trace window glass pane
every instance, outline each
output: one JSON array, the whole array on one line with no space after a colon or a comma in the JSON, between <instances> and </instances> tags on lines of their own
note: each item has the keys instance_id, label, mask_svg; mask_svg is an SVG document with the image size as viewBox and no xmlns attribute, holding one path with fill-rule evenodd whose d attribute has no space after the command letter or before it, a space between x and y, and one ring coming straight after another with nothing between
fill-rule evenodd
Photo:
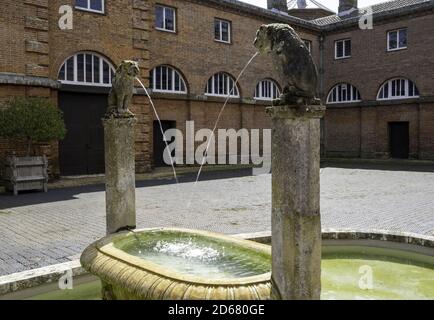
<instances>
[{"instance_id":1,"label":"window glass pane","mask_svg":"<svg viewBox=\"0 0 434 320\"><path fill-rule=\"evenodd\" d=\"M223 22L221 23L222 33L222 39L220 40L224 41L229 42L229 23L227 22Z\"/></svg>"},{"instance_id":2,"label":"window glass pane","mask_svg":"<svg viewBox=\"0 0 434 320\"><path fill-rule=\"evenodd\" d=\"M156 78L155 83L156 81L156 85L155 89L160 90L162 89L162 84L161 86L162 80L162 67L157 67L156 70Z\"/></svg>"},{"instance_id":3,"label":"window glass pane","mask_svg":"<svg viewBox=\"0 0 434 320\"><path fill-rule=\"evenodd\" d=\"M74 81L74 57L72 57L68 59L66 63L67 64L66 68L67 74L67 80L70 81Z\"/></svg>"},{"instance_id":4,"label":"window glass pane","mask_svg":"<svg viewBox=\"0 0 434 320\"><path fill-rule=\"evenodd\" d=\"M340 41L336 43L336 57L341 58L339 57L343 57L343 43L344 42Z\"/></svg>"},{"instance_id":5,"label":"window glass pane","mask_svg":"<svg viewBox=\"0 0 434 320\"><path fill-rule=\"evenodd\" d=\"M162 68L161 66L161 88L159 89L163 90L167 90L167 68L163 66Z\"/></svg>"},{"instance_id":6,"label":"window glass pane","mask_svg":"<svg viewBox=\"0 0 434 320\"><path fill-rule=\"evenodd\" d=\"M221 94L227 94L227 81L226 77L222 74L219 74L218 77L218 93Z\"/></svg>"},{"instance_id":7,"label":"window glass pane","mask_svg":"<svg viewBox=\"0 0 434 320\"><path fill-rule=\"evenodd\" d=\"M351 56L351 42L352 41L349 40L345 41L345 56Z\"/></svg>"},{"instance_id":8,"label":"window glass pane","mask_svg":"<svg viewBox=\"0 0 434 320\"><path fill-rule=\"evenodd\" d=\"M86 0L75 0L75 6L78 7L88 9L88 1Z\"/></svg>"},{"instance_id":9,"label":"window glass pane","mask_svg":"<svg viewBox=\"0 0 434 320\"><path fill-rule=\"evenodd\" d=\"M94 73L93 82L95 83L99 83L100 81L100 61L99 57L94 55L93 57L93 61L94 67L93 66Z\"/></svg>"},{"instance_id":10,"label":"window glass pane","mask_svg":"<svg viewBox=\"0 0 434 320\"><path fill-rule=\"evenodd\" d=\"M216 20L215 23L215 39L217 40L221 40L220 33L220 21Z\"/></svg>"},{"instance_id":11,"label":"window glass pane","mask_svg":"<svg viewBox=\"0 0 434 320\"><path fill-rule=\"evenodd\" d=\"M103 83L105 84L109 84L110 82L110 69L108 64L104 61L103 62Z\"/></svg>"},{"instance_id":12,"label":"window glass pane","mask_svg":"<svg viewBox=\"0 0 434 320\"><path fill-rule=\"evenodd\" d=\"M403 48L407 47L407 29L404 29L399 31L399 48Z\"/></svg>"},{"instance_id":13,"label":"window glass pane","mask_svg":"<svg viewBox=\"0 0 434 320\"><path fill-rule=\"evenodd\" d=\"M59 74L58 79L61 80L65 80L65 64L63 64L59 72Z\"/></svg>"},{"instance_id":14,"label":"window glass pane","mask_svg":"<svg viewBox=\"0 0 434 320\"><path fill-rule=\"evenodd\" d=\"M177 72L174 72L174 86L175 84L174 90L176 91L180 91L180 80L179 76Z\"/></svg>"},{"instance_id":15,"label":"window glass pane","mask_svg":"<svg viewBox=\"0 0 434 320\"><path fill-rule=\"evenodd\" d=\"M218 80L218 75L215 75L213 78L213 86L212 93L214 94L218 94L219 87Z\"/></svg>"},{"instance_id":16,"label":"window glass pane","mask_svg":"<svg viewBox=\"0 0 434 320\"><path fill-rule=\"evenodd\" d=\"M390 32L389 35L389 49L396 49L397 47L397 33L395 30L394 32Z\"/></svg>"},{"instance_id":17,"label":"window glass pane","mask_svg":"<svg viewBox=\"0 0 434 320\"><path fill-rule=\"evenodd\" d=\"M90 9L98 11L103 11L102 0L90 0Z\"/></svg>"},{"instance_id":18,"label":"window glass pane","mask_svg":"<svg viewBox=\"0 0 434 320\"><path fill-rule=\"evenodd\" d=\"M86 82L92 82L92 55L87 54L86 57Z\"/></svg>"},{"instance_id":19,"label":"window glass pane","mask_svg":"<svg viewBox=\"0 0 434 320\"><path fill-rule=\"evenodd\" d=\"M409 81L409 94L407 95L411 96L414 96L414 85L412 81Z\"/></svg>"},{"instance_id":20,"label":"window glass pane","mask_svg":"<svg viewBox=\"0 0 434 320\"><path fill-rule=\"evenodd\" d=\"M210 94L212 94L212 87L213 81L213 77L209 79L208 82L207 88L206 92Z\"/></svg>"},{"instance_id":21,"label":"window glass pane","mask_svg":"<svg viewBox=\"0 0 434 320\"><path fill-rule=\"evenodd\" d=\"M163 29L164 27L164 18L163 14L164 12L164 8L160 6L156 6L156 27L159 28Z\"/></svg>"},{"instance_id":22,"label":"window glass pane","mask_svg":"<svg viewBox=\"0 0 434 320\"><path fill-rule=\"evenodd\" d=\"M174 9L170 8L165 8L165 29L168 30L175 31L175 14Z\"/></svg>"},{"instance_id":23,"label":"window glass pane","mask_svg":"<svg viewBox=\"0 0 434 320\"><path fill-rule=\"evenodd\" d=\"M173 89L173 71L171 69L167 68L167 74L168 78L167 81L168 85L167 90L168 90L172 91Z\"/></svg>"},{"instance_id":24,"label":"window glass pane","mask_svg":"<svg viewBox=\"0 0 434 320\"><path fill-rule=\"evenodd\" d=\"M84 55L82 54L78 54L77 57L77 81L82 82L84 82Z\"/></svg>"}]
</instances>

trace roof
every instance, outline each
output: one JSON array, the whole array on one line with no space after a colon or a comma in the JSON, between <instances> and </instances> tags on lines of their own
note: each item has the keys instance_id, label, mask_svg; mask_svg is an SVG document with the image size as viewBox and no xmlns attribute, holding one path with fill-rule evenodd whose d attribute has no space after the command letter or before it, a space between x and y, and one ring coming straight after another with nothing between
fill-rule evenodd
<instances>
[{"instance_id":1,"label":"roof","mask_svg":"<svg viewBox=\"0 0 434 320\"><path fill-rule=\"evenodd\" d=\"M366 12L367 8L372 8L373 14L375 19L391 17L427 10L432 10L434 7L434 0L396 0L388 1L368 7L361 8L350 14L345 16L340 16L336 14L313 20L306 20L289 15L287 12L282 12L275 10L270 10L243 2L238 0L194 0L207 5L212 5L220 7L224 7L246 14L250 14L276 21L300 26L309 29L319 31L329 31L340 27L357 24L359 20Z\"/></svg>"},{"instance_id":2,"label":"roof","mask_svg":"<svg viewBox=\"0 0 434 320\"><path fill-rule=\"evenodd\" d=\"M371 8L374 16L392 16L411 12L415 10L423 9L429 7L434 7L434 0L393 0L374 5L369 7L360 8L356 11L348 15L340 16L337 14L313 20L311 22L320 26L329 26L338 24L341 25L347 23L352 23L356 22L366 13L368 8Z\"/></svg>"}]
</instances>

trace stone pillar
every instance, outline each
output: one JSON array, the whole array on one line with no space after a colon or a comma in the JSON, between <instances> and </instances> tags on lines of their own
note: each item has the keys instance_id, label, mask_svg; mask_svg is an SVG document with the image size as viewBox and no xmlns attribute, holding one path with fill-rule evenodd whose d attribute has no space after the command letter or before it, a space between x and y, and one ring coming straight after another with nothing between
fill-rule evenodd
<instances>
[{"instance_id":1,"label":"stone pillar","mask_svg":"<svg viewBox=\"0 0 434 320\"><path fill-rule=\"evenodd\" d=\"M134 127L136 120L134 117L127 118L115 117L103 119L104 128L105 152L106 201L106 216L107 234L111 234L128 229L134 229L136 225L135 196L135 153L134 146L135 142Z\"/></svg>"},{"instance_id":2,"label":"stone pillar","mask_svg":"<svg viewBox=\"0 0 434 320\"><path fill-rule=\"evenodd\" d=\"M320 207L320 120L324 114L325 108L319 105L306 108L295 106L273 106L266 111L271 115L273 124L272 149L272 291L272 299L295 300L320 300L321 286L321 230Z\"/></svg>"}]
</instances>

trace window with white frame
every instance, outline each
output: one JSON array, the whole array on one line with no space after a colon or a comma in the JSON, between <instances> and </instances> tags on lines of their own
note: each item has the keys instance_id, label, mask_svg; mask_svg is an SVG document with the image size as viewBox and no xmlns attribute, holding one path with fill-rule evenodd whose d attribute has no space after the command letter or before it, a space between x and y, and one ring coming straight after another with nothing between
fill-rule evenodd
<instances>
[{"instance_id":1,"label":"window with white frame","mask_svg":"<svg viewBox=\"0 0 434 320\"><path fill-rule=\"evenodd\" d=\"M310 53L312 49L312 41L303 39L302 40L307 48Z\"/></svg>"},{"instance_id":2,"label":"window with white frame","mask_svg":"<svg viewBox=\"0 0 434 320\"><path fill-rule=\"evenodd\" d=\"M183 94L187 93L186 85L184 80L180 73L172 67L165 65L161 65L151 70L150 75L150 85L151 89L155 92L163 92L172 93Z\"/></svg>"},{"instance_id":3,"label":"window with white frame","mask_svg":"<svg viewBox=\"0 0 434 320\"><path fill-rule=\"evenodd\" d=\"M382 85L379 91L377 98L379 100L385 100L402 99L415 98L419 97L419 91L414 82L408 79L400 78L395 78L388 81Z\"/></svg>"},{"instance_id":4,"label":"window with white frame","mask_svg":"<svg viewBox=\"0 0 434 320\"><path fill-rule=\"evenodd\" d=\"M94 53L82 52L70 57L64 62L59 71L58 78L62 83L69 84L103 86L111 86L113 77L115 73L114 67L103 57Z\"/></svg>"},{"instance_id":5,"label":"window with white frame","mask_svg":"<svg viewBox=\"0 0 434 320\"><path fill-rule=\"evenodd\" d=\"M335 41L335 59L342 59L351 57L351 39L345 39L341 40Z\"/></svg>"},{"instance_id":6,"label":"window with white frame","mask_svg":"<svg viewBox=\"0 0 434 320\"><path fill-rule=\"evenodd\" d=\"M75 0L75 8L88 11L99 13L104 13L105 10L104 5L105 0Z\"/></svg>"},{"instance_id":7,"label":"window with white frame","mask_svg":"<svg viewBox=\"0 0 434 320\"><path fill-rule=\"evenodd\" d=\"M406 27L401 29L389 31L387 35L388 43L388 51L394 51L404 49L408 48L407 47L407 31Z\"/></svg>"},{"instance_id":8,"label":"window with white frame","mask_svg":"<svg viewBox=\"0 0 434 320\"><path fill-rule=\"evenodd\" d=\"M156 18L155 22L155 26L157 30L172 32L176 32L176 11L174 8L157 5L156 4L155 11L155 18Z\"/></svg>"},{"instance_id":9,"label":"window with white frame","mask_svg":"<svg viewBox=\"0 0 434 320\"><path fill-rule=\"evenodd\" d=\"M223 20L219 19L215 19L214 25L215 27L215 40L220 42L229 43L231 42L231 23L228 21Z\"/></svg>"},{"instance_id":10,"label":"window with white frame","mask_svg":"<svg viewBox=\"0 0 434 320\"><path fill-rule=\"evenodd\" d=\"M206 95L213 96L221 96L226 97L228 96L236 98L240 97L238 88L235 84L235 81L233 77L225 73L221 72L213 75L208 81L205 92Z\"/></svg>"},{"instance_id":11,"label":"window with white frame","mask_svg":"<svg viewBox=\"0 0 434 320\"><path fill-rule=\"evenodd\" d=\"M350 84L346 83L342 83L333 87L330 91L327 98L327 103L329 104L342 103L350 103L359 102L361 101L361 97L360 93L357 88Z\"/></svg>"},{"instance_id":12,"label":"window with white frame","mask_svg":"<svg viewBox=\"0 0 434 320\"><path fill-rule=\"evenodd\" d=\"M266 79L259 82L256 87L254 96L256 100L272 100L276 99L280 96L280 92L279 88L276 83L272 80L268 79Z\"/></svg>"}]
</instances>

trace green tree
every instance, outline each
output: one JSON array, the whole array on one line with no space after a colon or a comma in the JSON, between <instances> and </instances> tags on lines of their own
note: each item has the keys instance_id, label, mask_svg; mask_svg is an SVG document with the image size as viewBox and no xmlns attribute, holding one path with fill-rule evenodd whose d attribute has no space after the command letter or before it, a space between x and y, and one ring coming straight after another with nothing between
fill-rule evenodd
<instances>
[{"instance_id":1,"label":"green tree","mask_svg":"<svg viewBox=\"0 0 434 320\"><path fill-rule=\"evenodd\" d=\"M27 144L27 155L30 156L33 148L33 144L37 142L43 142L55 140L60 140L65 137L66 131L62 113L50 100L43 98L30 98L21 97L14 98L6 102L0 109L0 136L4 138L15 140L25 140Z\"/></svg>"}]
</instances>

